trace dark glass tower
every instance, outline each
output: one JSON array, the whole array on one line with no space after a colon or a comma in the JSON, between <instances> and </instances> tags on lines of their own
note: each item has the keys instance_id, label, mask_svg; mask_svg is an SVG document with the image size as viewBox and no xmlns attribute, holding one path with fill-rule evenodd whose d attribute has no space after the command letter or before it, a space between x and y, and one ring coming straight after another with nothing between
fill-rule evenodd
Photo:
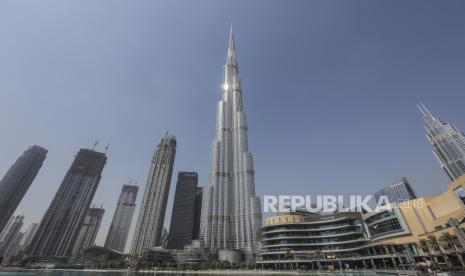
<instances>
[{"instance_id":1,"label":"dark glass tower","mask_svg":"<svg viewBox=\"0 0 465 276\"><path fill-rule=\"evenodd\" d=\"M105 244L105 247L109 249L121 252L124 252L125 247L130 227L133 217L135 209L137 196L139 187L134 185L123 185L123 186L117 205L107 236Z\"/></svg>"},{"instance_id":2,"label":"dark glass tower","mask_svg":"<svg viewBox=\"0 0 465 276\"><path fill-rule=\"evenodd\" d=\"M89 208L101 178L101 175L107 159L106 154L88 149L81 149L76 156L70 168L64 178L55 196L45 214L30 246L30 258L39 257L58 257L62 259L66 259L70 257L82 224Z\"/></svg>"},{"instance_id":3,"label":"dark glass tower","mask_svg":"<svg viewBox=\"0 0 465 276\"><path fill-rule=\"evenodd\" d=\"M414 191L407 179L404 177L398 181L387 186L375 193L375 198L378 203L381 196L386 196L390 202L401 202L411 200L417 198Z\"/></svg>"},{"instance_id":4,"label":"dark glass tower","mask_svg":"<svg viewBox=\"0 0 465 276\"><path fill-rule=\"evenodd\" d=\"M47 150L39 146L33 145L23 153L9 170L0 182L0 234L17 208L28 189L36 176L46 157Z\"/></svg>"},{"instance_id":5,"label":"dark glass tower","mask_svg":"<svg viewBox=\"0 0 465 276\"><path fill-rule=\"evenodd\" d=\"M167 132L162 139L156 150L152 160L149 175L145 189L144 196L141 206L135 231L131 247L131 255L135 257L141 256L144 252L153 248L161 245L161 238L171 180L176 150L176 140L174 136L169 136Z\"/></svg>"},{"instance_id":6,"label":"dark glass tower","mask_svg":"<svg viewBox=\"0 0 465 276\"><path fill-rule=\"evenodd\" d=\"M190 244L194 238L194 234L196 209L196 200L198 180L198 174L195 172L179 172L176 187L176 191L174 201L173 208L167 245L168 249L183 249L185 245Z\"/></svg>"},{"instance_id":7,"label":"dark glass tower","mask_svg":"<svg viewBox=\"0 0 465 276\"><path fill-rule=\"evenodd\" d=\"M196 190L195 199L194 218L194 222L193 239L195 240L200 238L200 234L201 214L202 206L203 192L203 188L201 187L197 187Z\"/></svg>"}]
</instances>

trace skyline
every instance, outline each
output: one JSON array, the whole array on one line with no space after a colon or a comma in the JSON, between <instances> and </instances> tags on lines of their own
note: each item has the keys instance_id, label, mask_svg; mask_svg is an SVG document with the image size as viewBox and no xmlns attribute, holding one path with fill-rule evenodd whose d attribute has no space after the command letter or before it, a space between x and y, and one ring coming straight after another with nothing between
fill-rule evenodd
<instances>
[{"instance_id":1,"label":"skyline","mask_svg":"<svg viewBox=\"0 0 465 276\"><path fill-rule=\"evenodd\" d=\"M107 211L97 243L103 244L121 186L130 179L137 180L141 188L145 183L153 148L166 128L175 134L179 141L174 173L185 170L198 172L200 186L206 185L216 101L219 95L220 69L223 62L229 21L233 21L237 38L241 73L247 92L246 108L251 129L249 140L254 153L257 193L261 196L271 191L275 194L287 194L289 185L294 193L331 193L330 186L337 186L344 195L352 190L373 193L404 175L410 180L414 189L422 195L441 191L448 183L431 152L431 147L425 139L420 115L414 105L421 101L436 115L464 130L465 121L460 103L465 99L463 74L465 57L462 50L465 43L458 33L463 27L463 4L458 4L443 15L430 4L418 12L422 16L412 25L403 25L410 16L401 11L385 10L388 16L399 16L397 28L389 29L366 12L362 18L364 24L371 18L375 27L383 27L385 38L377 35L377 28L363 27L358 21L346 27L375 48L369 51L363 44L338 45L347 38L344 34L330 35L331 29L340 29L344 22L325 21L320 15L305 21L308 25L300 26L290 18L286 28L274 23L255 8L245 17L213 19L207 22L217 22L217 27L208 27L206 23L189 27L189 17L171 31L179 36L165 34L156 28L146 29L135 37L142 46L133 46L143 54L126 53L122 60L115 58L126 49L118 48L94 60L90 58L106 49L104 40L97 39L97 45L82 44L80 48L87 52L83 61L72 58L61 64L47 63L47 68L56 74L58 69L73 67L57 75L31 70L40 68L33 58L43 63L44 59L29 53L27 61L20 58L30 44L23 36L30 24L19 25L17 34L7 33L7 37L18 38L0 47L0 57L5 57L9 66L0 65L0 102L10 104L0 109L0 124L7 135L0 139L0 175L4 175L20 154L30 145L37 144L48 149L49 153L40 172L18 209L24 211L26 226L41 219L75 153L81 147L91 147L95 139L103 140L98 150L102 150L110 138L109 160L94 201L98 205L103 204ZM33 45L44 51L47 44L60 51L56 54L74 53L70 45L56 38L59 34L83 44L79 31L88 30L85 25L74 25L74 32L68 33L50 27L47 20L31 13L54 39L52 45L42 41ZM142 5L136 7L142 19L128 22L131 27L113 35L118 42L130 43L123 37L140 26L149 26L149 13L142 12ZM8 3L0 18L1 23L17 23L18 18L6 11L21 4ZM394 45L390 52L380 45L396 36L395 31L399 31L401 45ZM90 113L75 118L69 114L81 109L68 102L84 104ZM153 50L155 42L144 37L150 34L158 35L168 40ZM331 4L304 4L318 11L331 11ZM94 14L82 7L76 7L93 21L105 11ZM107 30L102 22L90 36L96 38ZM251 15L259 13L264 21L254 26L251 22ZM173 60L161 59L162 70L155 65L161 56L148 54L158 52ZM81 72L95 67L102 79L98 80L89 73ZM293 164L281 174L275 173L282 163ZM171 187L167 213L171 214L174 187ZM379 8L366 4L377 15L388 4L382 3ZM25 116L11 106L25 105ZM56 62L53 51L47 50L44 56ZM316 40L307 41L300 34L303 30ZM130 64L129 69L104 71L110 66L121 68ZM66 15L74 14L62 6L56 5ZM63 21L68 28L77 18ZM286 14L299 9L293 7L283 9ZM278 126L283 135L272 137ZM401 5L411 12L413 3ZM0 24L0 32L6 31L8 24ZM72 77L79 72L86 81ZM242 4L240 8L253 8L253 4ZM279 98L290 91L294 97ZM281 5L274 4L272 8L275 14ZM298 145L302 150L294 150L288 145ZM444 27L432 28L440 20ZM350 19L355 16L353 8L349 9ZM279 44L277 39L286 38L288 42ZM31 73L46 77L43 82ZM192 65L199 66L198 72L192 72ZM292 74L287 73L295 64L297 68ZM180 42L172 49L166 49L174 42ZM192 92L191 80L196 80L196 86ZM169 226L170 214L165 219L165 226ZM338 91L335 83L347 88ZM60 15L48 14L55 21ZM128 73L133 79L120 78ZM411 40L407 34L419 36ZM177 81L189 79L185 85ZM151 130L141 131L148 124ZM296 13L296 18L302 18L302 13ZM335 55L342 63L331 59ZM320 30L307 22L316 23ZM435 36L425 35L428 30ZM189 33L194 31L195 41ZM39 202L33 197L44 198ZM135 64L129 61L134 56Z\"/></svg>"}]
</instances>

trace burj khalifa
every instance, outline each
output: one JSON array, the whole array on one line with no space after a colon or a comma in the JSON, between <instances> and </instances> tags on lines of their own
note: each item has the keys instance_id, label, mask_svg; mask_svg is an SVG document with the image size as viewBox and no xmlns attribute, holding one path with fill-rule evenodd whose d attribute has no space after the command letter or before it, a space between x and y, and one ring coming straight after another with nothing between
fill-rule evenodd
<instances>
[{"instance_id":1,"label":"burj khalifa","mask_svg":"<svg viewBox=\"0 0 465 276\"><path fill-rule=\"evenodd\" d=\"M243 108L241 79L239 74L234 37L231 27L226 63L223 67L223 77L221 89L222 97L217 106L217 112L215 138L212 144L209 177L209 182L205 190L205 195L203 205L201 225L201 237L207 247L212 251L217 251L221 249L239 249L249 253L254 252L257 246L258 232L262 223L260 201L255 192L255 180L252 154L248 147L248 131L246 114Z\"/></svg>"}]
</instances>

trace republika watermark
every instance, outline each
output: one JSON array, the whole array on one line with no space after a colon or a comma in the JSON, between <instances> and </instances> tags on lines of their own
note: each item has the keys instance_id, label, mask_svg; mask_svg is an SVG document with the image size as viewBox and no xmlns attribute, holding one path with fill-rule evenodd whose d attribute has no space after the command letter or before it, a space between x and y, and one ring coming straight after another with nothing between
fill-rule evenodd
<instances>
[{"instance_id":1,"label":"republika watermark","mask_svg":"<svg viewBox=\"0 0 465 276\"><path fill-rule=\"evenodd\" d=\"M265 195L263 199L263 212L294 212L298 210L303 210L316 213L321 212L325 213L336 212L379 212L385 210L391 210L393 207L386 195L380 196L374 208L368 204L372 199L375 201L371 195L364 196L360 195L351 195L345 197L341 195L336 196L332 195L305 196L295 195ZM415 200L412 204L416 204Z\"/></svg>"}]
</instances>

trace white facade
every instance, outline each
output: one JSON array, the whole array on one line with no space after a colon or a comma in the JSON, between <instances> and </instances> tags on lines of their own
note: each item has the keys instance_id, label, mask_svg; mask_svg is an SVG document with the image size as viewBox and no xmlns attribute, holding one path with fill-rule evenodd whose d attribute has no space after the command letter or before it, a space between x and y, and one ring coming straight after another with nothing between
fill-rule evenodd
<instances>
[{"instance_id":1,"label":"white facade","mask_svg":"<svg viewBox=\"0 0 465 276\"><path fill-rule=\"evenodd\" d=\"M418 107L423 116L424 126L427 133L427 138L433 147L433 153L439 162L441 167L449 179L452 181L465 174L465 135L451 123L445 122L434 116L432 114L422 103Z\"/></svg>"},{"instance_id":2,"label":"white facade","mask_svg":"<svg viewBox=\"0 0 465 276\"><path fill-rule=\"evenodd\" d=\"M135 257L142 256L144 252L161 245L164 219L171 180L176 150L176 140L174 136L169 136L166 134L159 144L152 161L149 175L143 198L135 231L131 247L131 255Z\"/></svg>"},{"instance_id":3,"label":"white facade","mask_svg":"<svg viewBox=\"0 0 465 276\"><path fill-rule=\"evenodd\" d=\"M204 196L202 210L201 237L207 247L214 251L221 249L239 249L249 252L256 250L258 234L261 224L261 213L259 199L255 194L255 181L252 155L248 148L247 125L246 114L243 109L242 102L242 89L236 57L236 52L233 34L231 29L226 63L223 68L222 97L217 106L217 116L215 137L212 147L209 177L209 184L204 190Z\"/></svg>"},{"instance_id":4,"label":"white facade","mask_svg":"<svg viewBox=\"0 0 465 276\"><path fill-rule=\"evenodd\" d=\"M16 250L14 247L16 247L20 241L16 242L19 235L23 234L20 231L23 224L24 216L21 212L11 217L3 231L0 234L0 257L5 256L14 256L9 253Z\"/></svg>"}]
</instances>

